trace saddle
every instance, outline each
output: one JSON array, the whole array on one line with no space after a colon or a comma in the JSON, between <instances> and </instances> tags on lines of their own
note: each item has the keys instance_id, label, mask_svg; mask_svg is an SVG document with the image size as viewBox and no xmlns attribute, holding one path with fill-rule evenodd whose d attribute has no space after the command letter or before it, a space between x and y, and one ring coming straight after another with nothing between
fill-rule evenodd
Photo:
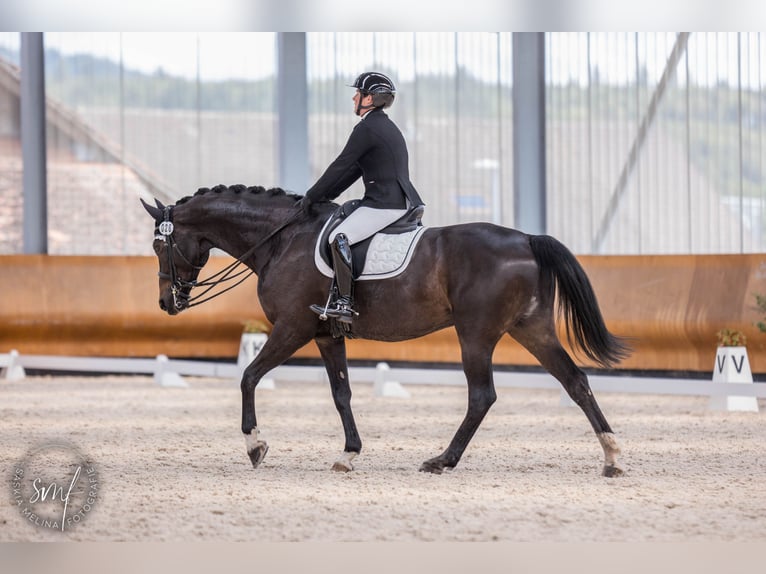
<instances>
[{"instance_id":1,"label":"saddle","mask_svg":"<svg viewBox=\"0 0 766 574\"><path fill-rule=\"evenodd\" d=\"M352 246L352 257L355 280L367 280L388 278L398 275L406 269L416 245L424 230L421 220L424 212L424 205L411 208L399 219L370 237ZM315 249L315 262L319 270L327 277L333 277L332 257L328 236L340 223L360 206L362 200L356 199L345 202L329 218L319 235Z\"/></svg>"}]
</instances>

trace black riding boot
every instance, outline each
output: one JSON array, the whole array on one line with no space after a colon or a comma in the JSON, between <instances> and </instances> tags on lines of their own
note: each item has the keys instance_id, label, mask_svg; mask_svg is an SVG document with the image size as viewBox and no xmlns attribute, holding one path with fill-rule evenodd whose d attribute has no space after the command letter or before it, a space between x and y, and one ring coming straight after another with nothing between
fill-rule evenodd
<instances>
[{"instance_id":1,"label":"black riding boot","mask_svg":"<svg viewBox=\"0 0 766 574\"><path fill-rule=\"evenodd\" d=\"M353 266L351 248L348 242L348 238L343 234L337 234L331 246L338 296L335 300L331 301L326 308L320 305L311 305L311 309L318 314L323 320L329 317L335 318L342 322L351 323L354 316L359 314L353 310Z\"/></svg>"}]
</instances>

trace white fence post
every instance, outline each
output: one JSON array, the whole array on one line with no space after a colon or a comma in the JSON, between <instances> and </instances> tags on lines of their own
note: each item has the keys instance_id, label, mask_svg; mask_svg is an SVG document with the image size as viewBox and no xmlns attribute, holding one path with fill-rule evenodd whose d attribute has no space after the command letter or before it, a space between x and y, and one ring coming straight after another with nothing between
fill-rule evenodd
<instances>
[{"instance_id":1,"label":"white fence post","mask_svg":"<svg viewBox=\"0 0 766 574\"><path fill-rule=\"evenodd\" d=\"M163 387L189 388L189 384L177 373L169 369L168 358L166 355L158 355L156 358L156 366L154 374L154 379L155 383Z\"/></svg>"},{"instance_id":2,"label":"white fence post","mask_svg":"<svg viewBox=\"0 0 766 574\"><path fill-rule=\"evenodd\" d=\"M0 378L9 381L16 381L24 379L26 375L24 368L19 362L19 355L18 351L14 349L7 354L0 355L0 366L4 367L0 371Z\"/></svg>"},{"instance_id":3,"label":"white fence post","mask_svg":"<svg viewBox=\"0 0 766 574\"><path fill-rule=\"evenodd\" d=\"M381 362L376 365L374 385L373 390L374 396L402 398L410 398L410 394L399 382L387 380L390 375L390 367L386 362Z\"/></svg>"}]
</instances>

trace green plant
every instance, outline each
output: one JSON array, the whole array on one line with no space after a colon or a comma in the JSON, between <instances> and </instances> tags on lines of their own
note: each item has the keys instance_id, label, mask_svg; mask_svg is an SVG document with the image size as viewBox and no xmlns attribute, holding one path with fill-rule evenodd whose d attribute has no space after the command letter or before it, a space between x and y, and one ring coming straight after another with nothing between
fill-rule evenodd
<instances>
[{"instance_id":1,"label":"green plant","mask_svg":"<svg viewBox=\"0 0 766 574\"><path fill-rule=\"evenodd\" d=\"M718 346L731 347L746 346L746 336L741 331L733 329L721 329L716 334L718 338Z\"/></svg>"},{"instance_id":2,"label":"green plant","mask_svg":"<svg viewBox=\"0 0 766 574\"><path fill-rule=\"evenodd\" d=\"M758 321L756 324L760 331L766 333L766 295L754 293L758 310L764 316L762 320Z\"/></svg>"},{"instance_id":3,"label":"green plant","mask_svg":"<svg viewBox=\"0 0 766 574\"><path fill-rule=\"evenodd\" d=\"M269 325L265 322L257 319L251 319L243 322L243 333L264 333L268 334L271 330Z\"/></svg>"}]
</instances>

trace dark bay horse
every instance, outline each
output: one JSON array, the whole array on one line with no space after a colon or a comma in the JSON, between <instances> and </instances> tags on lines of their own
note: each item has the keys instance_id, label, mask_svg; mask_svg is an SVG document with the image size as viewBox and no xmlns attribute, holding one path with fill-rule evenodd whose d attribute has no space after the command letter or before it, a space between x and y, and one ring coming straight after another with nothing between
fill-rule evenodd
<instances>
[{"instance_id":1,"label":"dark bay horse","mask_svg":"<svg viewBox=\"0 0 766 574\"><path fill-rule=\"evenodd\" d=\"M530 351L562 385L591 423L605 454L603 476L621 476L616 458L620 451L611 429L592 394L587 377L561 345L555 332L555 293L572 342L593 362L608 368L628 355L627 344L607 330L590 283L578 261L560 242L548 236L535 236L488 223L472 223L426 229L406 272L391 279L357 282L354 336L379 341L400 341L418 337L453 325L457 331L468 388L468 405L466 415L445 451L421 464L420 470L435 473L455 467L496 397L492 369L492 354L499 340L507 333ZM317 344L331 384L332 395L345 432L344 452L332 469L347 472L362 446L351 408L351 392L347 366L345 339L333 337L329 324L310 310L308 305L326 300L331 280L320 273L314 263L314 244L322 226L338 205L331 203L319 204L312 215L305 215L295 205L300 196L273 189L240 186L205 188L171 206L143 204L157 225L154 246L159 262L160 307L172 316L189 306L190 294L213 246L244 262L257 276L260 303L273 328L266 344L242 375L242 428L252 466L258 467L269 447L258 436L254 392L261 378L313 339Z\"/></svg>"}]
</instances>

